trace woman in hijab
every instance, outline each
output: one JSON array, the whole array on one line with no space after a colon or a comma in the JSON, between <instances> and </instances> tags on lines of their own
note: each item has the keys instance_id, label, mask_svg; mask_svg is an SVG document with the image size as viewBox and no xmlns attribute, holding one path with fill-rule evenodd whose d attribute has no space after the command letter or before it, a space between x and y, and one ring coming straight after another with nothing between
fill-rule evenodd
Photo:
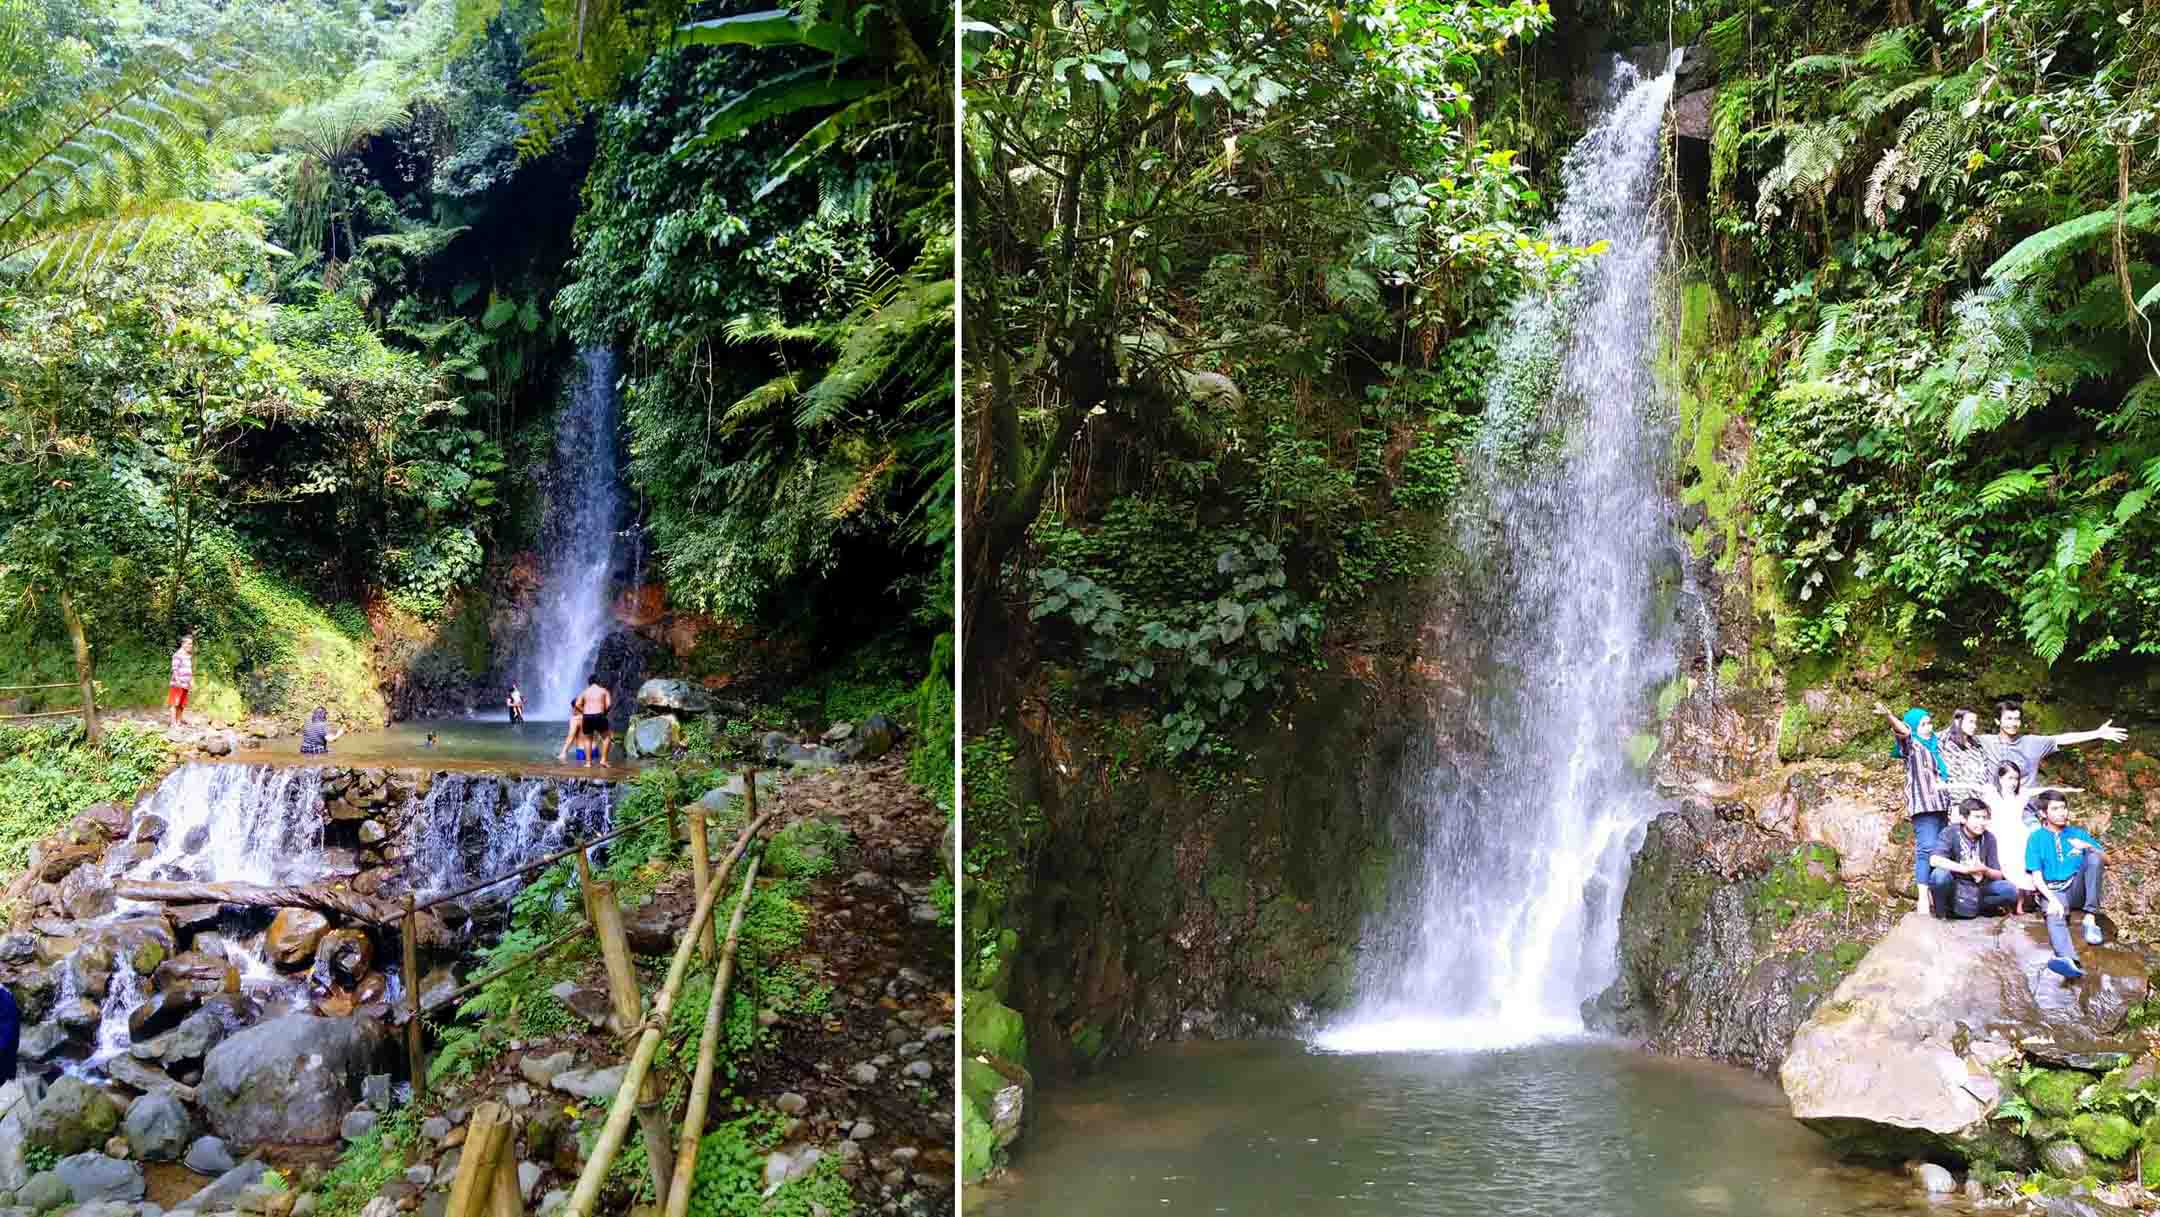
<instances>
[{"instance_id":1,"label":"woman in hijab","mask_svg":"<svg viewBox=\"0 0 2160 1217\"><path fill-rule=\"evenodd\" d=\"M344 734L342 729L332 728L328 722L326 708L317 706L301 731L300 753L311 755L327 753L329 743Z\"/></svg>"},{"instance_id":2,"label":"woman in hijab","mask_svg":"<svg viewBox=\"0 0 2160 1217\"><path fill-rule=\"evenodd\" d=\"M1948 777L1931 715L1925 708L1911 707L1902 718L1890 716L1885 708L1881 710L1895 734L1891 753L1905 762L1907 812L1912 821L1915 847L1916 902L1920 912L1930 911L1930 858L1942 833L1949 826L1949 792L1941 786Z\"/></svg>"}]
</instances>

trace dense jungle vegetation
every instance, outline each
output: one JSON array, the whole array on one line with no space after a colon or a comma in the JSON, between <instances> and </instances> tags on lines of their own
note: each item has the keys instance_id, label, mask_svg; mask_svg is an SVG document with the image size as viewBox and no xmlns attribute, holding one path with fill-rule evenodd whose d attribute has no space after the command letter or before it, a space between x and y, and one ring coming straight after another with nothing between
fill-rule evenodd
<instances>
[{"instance_id":1,"label":"dense jungle vegetation","mask_svg":"<svg viewBox=\"0 0 2160 1217\"><path fill-rule=\"evenodd\" d=\"M642 567L676 613L802 640L801 652L828 658L882 633L913 655L891 679L907 693L951 617L951 226L949 21L931 6L822 5L803 13L726 3L558 3L554 0L4 0L0 5L0 628L11 684L75 679L79 639L113 703L156 704L175 634L200 633L198 705L213 716L290 718L319 702L347 721L381 721L380 683L411 662L450 662L476 683L500 676L490 624L533 564L557 406L586 346L617 350ZM725 661L693 650L690 675Z\"/></svg>"}]
</instances>

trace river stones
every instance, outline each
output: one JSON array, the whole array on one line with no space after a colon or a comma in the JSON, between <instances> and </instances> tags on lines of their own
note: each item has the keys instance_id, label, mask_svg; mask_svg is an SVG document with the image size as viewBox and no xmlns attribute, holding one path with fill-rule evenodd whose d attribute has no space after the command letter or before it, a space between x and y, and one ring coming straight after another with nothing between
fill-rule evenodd
<instances>
[{"instance_id":1,"label":"river stones","mask_svg":"<svg viewBox=\"0 0 2160 1217\"><path fill-rule=\"evenodd\" d=\"M372 962L372 942L365 932L353 929L340 929L325 934L319 943L310 976L315 985L326 987L356 984L367 975Z\"/></svg>"},{"instance_id":2,"label":"river stones","mask_svg":"<svg viewBox=\"0 0 2160 1217\"><path fill-rule=\"evenodd\" d=\"M872 760L880 758L891 750L899 736L899 725L887 715L879 713L867 717L837 749L849 760Z\"/></svg>"},{"instance_id":3,"label":"river stones","mask_svg":"<svg viewBox=\"0 0 2160 1217\"><path fill-rule=\"evenodd\" d=\"M321 913L309 909L287 908L279 910L272 922L265 940L265 948L274 962L281 967L289 970L307 966L312 960L319 944L330 928L330 921Z\"/></svg>"},{"instance_id":4,"label":"river stones","mask_svg":"<svg viewBox=\"0 0 2160 1217\"><path fill-rule=\"evenodd\" d=\"M53 1083L33 1110L25 1132L28 1146L65 1155L101 1148L121 1124L122 1107L110 1094L78 1078L64 1075Z\"/></svg>"},{"instance_id":5,"label":"river stones","mask_svg":"<svg viewBox=\"0 0 2160 1217\"><path fill-rule=\"evenodd\" d=\"M358 1078L369 1072L377 1045L374 1026L357 1020L293 1014L236 1033L210 1051L205 1061L200 1091L202 1107L212 1129L222 1138L243 1144L336 1142L345 1114L355 1105L351 1093Z\"/></svg>"},{"instance_id":6,"label":"river stones","mask_svg":"<svg viewBox=\"0 0 2160 1217\"><path fill-rule=\"evenodd\" d=\"M193 1120L179 1099L168 1093L147 1093L136 1099L128 1108L124 1120L125 1135L133 1158L144 1161L171 1161L179 1158L186 1149L193 1135Z\"/></svg>"},{"instance_id":7,"label":"river stones","mask_svg":"<svg viewBox=\"0 0 2160 1217\"><path fill-rule=\"evenodd\" d=\"M139 1201L145 1196L146 1184L141 1168L135 1163L108 1157L100 1153L88 1152L64 1157L54 1168L54 1173L68 1186L73 1202L80 1205L109 1201Z\"/></svg>"},{"instance_id":8,"label":"river stones","mask_svg":"<svg viewBox=\"0 0 2160 1217\"><path fill-rule=\"evenodd\" d=\"M166 1031L177 1027L199 1005L200 997L182 987L154 993L128 1015L128 1022L131 1041L138 1042L149 1040Z\"/></svg>"},{"instance_id":9,"label":"river stones","mask_svg":"<svg viewBox=\"0 0 2160 1217\"><path fill-rule=\"evenodd\" d=\"M2044 969L2051 955L2040 919L2020 917L1946 923L1911 913L1883 938L1797 1032L1779 1075L1795 1116L1850 1156L1895 1160L1937 1154L1966 1158L2003 1136L1985 1120L2000 1090L1978 1045L1991 1041L2091 1041L2111 1039L2149 989L2141 958L2117 947L2086 947L2080 954L2087 977L2066 983Z\"/></svg>"},{"instance_id":10,"label":"river stones","mask_svg":"<svg viewBox=\"0 0 2160 1217\"><path fill-rule=\"evenodd\" d=\"M26 1149L27 1123L42 1090L42 1084L29 1079L19 1079L0 1086L0 1192L18 1191L29 1179Z\"/></svg>"}]
</instances>

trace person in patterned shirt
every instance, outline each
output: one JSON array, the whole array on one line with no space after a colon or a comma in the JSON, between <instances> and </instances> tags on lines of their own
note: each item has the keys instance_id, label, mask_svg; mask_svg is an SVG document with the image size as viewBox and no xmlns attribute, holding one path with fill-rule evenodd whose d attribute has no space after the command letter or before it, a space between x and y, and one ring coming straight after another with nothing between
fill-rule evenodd
<instances>
[{"instance_id":1,"label":"person in patterned shirt","mask_svg":"<svg viewBox=\"0 0 2160 1217\"><path fill-rule=\"evenodd\" d=\"M176 727L182 725L184 709L189 698L192 684L192 659L194 647L194 637L191 632L182 636L178 647L172 656L170 681L168 693L168 706L171 712L171 726Z\"/></svg>"}]
</instances>

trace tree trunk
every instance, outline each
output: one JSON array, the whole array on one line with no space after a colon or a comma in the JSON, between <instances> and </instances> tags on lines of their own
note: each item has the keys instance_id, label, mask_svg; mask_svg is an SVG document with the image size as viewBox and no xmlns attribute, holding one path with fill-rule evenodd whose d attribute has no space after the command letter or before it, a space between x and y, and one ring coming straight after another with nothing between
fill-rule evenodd
<instances>
[{"instance_id":1,"label":"tree trunk","mask_svg":"<svg viewBox=\"0 0 2160 1217\"><path fill-rule=\"evenodd\" d=\"M71 594L64 590L58 595L63 618L73 646L83 709L83 716L86 738L94 744L100 739L100 732L95 703L94 666L82 621L74 606Z\"/></svg>"},{"instance_id":2,"label":"tree trunk","mask_svg":"<svg viewBox=\"0 0 2160 1217\"><path fill-rule=\"evenodd\" d=\"M265 886L234 882L173 882L146 880L124 880L113 885L115 894L123 899L162 903L217 903L260 908L303 908L382 926L394 920L389 906L347 890L323 886Z\"/></svg>"}]
</instances>

